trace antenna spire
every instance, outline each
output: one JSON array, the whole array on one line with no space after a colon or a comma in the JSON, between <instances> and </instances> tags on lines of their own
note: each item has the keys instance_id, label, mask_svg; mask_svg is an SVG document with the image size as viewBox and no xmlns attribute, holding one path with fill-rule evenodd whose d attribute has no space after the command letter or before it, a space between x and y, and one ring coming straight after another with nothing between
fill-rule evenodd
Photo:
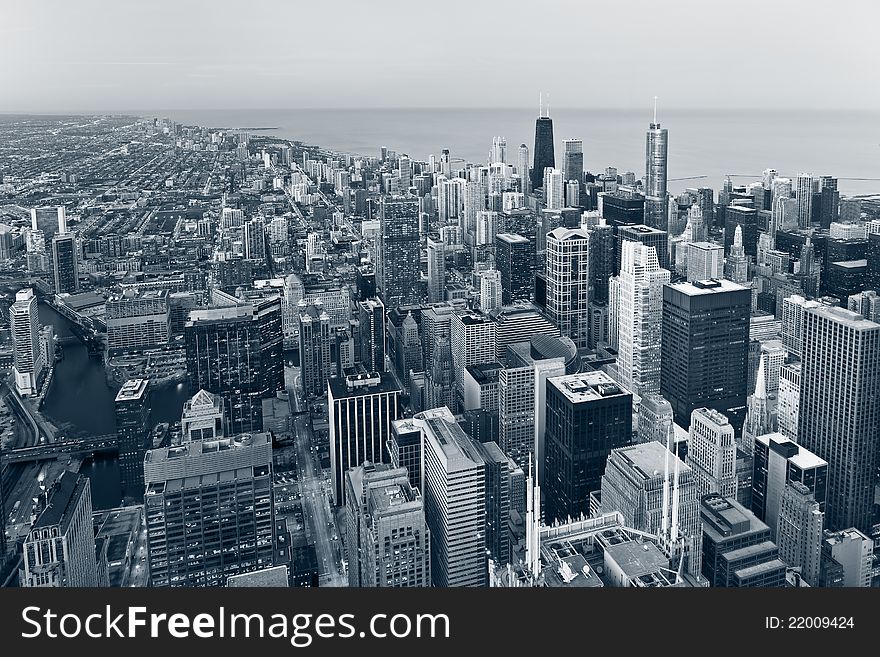
<instances>
[{"instance_id":1,"label":"antenna spire","mask_svg":"<svg viewBox=\"0 0 880 657\"><path fill-rule=\"evenodd\" d=\"M544 116L543 115L543 92L539 92L539 118Z\"/></svg>"},{"instance_id":2,"label":"antenna spire","mask_svg":"<svg viewBox=\"0 0 880 657\"><path fill-rule=\"evenodd\" d=\"M656 126L657 122L657 106L658 96L655 95L653 98L654 102L653 115L653 122Z\"/></svg>"}]
</instances>

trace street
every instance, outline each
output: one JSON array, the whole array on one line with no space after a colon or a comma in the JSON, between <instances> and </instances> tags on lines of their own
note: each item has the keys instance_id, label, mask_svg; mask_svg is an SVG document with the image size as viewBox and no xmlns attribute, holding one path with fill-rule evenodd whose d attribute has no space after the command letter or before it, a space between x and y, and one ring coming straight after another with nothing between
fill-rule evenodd
<instances>
[{"instance_id":1,"label":"street","mask_svg":"<svg viewBox=\"0 0 880 657\"><path fill-rule=\"evenodd\" d=\"M288 387L291 413L293 418L298 474L306 535L309 542L315 545L318 563L320 586L347 586L347 576L342 569L342 551L330 501L330 485L321 466L319 454L313 443L309 412L301 413L301 399L300 374L298 368L286 367L285 372Z\"/></svg>"}]
</instances>

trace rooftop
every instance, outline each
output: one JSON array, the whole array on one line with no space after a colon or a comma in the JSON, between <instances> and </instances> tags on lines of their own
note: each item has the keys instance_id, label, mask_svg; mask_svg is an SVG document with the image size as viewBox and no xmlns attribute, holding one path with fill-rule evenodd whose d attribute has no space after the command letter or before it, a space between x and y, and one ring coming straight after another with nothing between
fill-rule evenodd
<instances>
[{"instance_id":1,"label":"rooftop","mask_svg":"<svg viewBox=\"0 0 880 657\"><path fill-rule=\"evenodd\" d=\"M880 328L878 324L865 318L859 313L837 306L828 306L820 304L813 307L808 308L805 312L822 315L839 323L855 329L866 330Z\"/></svg>"},{"instance_id":2,"label":"rooftop","mask_svg":"<svg viewBox=\"0 0 880 657\"><path fill-rule=\"evenodd\" d=\"M630 395L630 393L618 385L609 375L601 371L590 372L549 378L548 383L558 390L573 403L580 403L613 397Z\"/></svg>"},{"instance_id":3,"label":"rooftop","mask_svg":"<svg viewBox=\"0 0 880 657\"><path fill-rule=\"evenodd\" d=\"M721 293L733 291L743 291L749 289L723 278L721 279L710 279L701 281L672 283L667 286L689 296L696 296Z\"/></svg>"},{"instance_id":4,"label":"rooftop","mask_svg":"<svg viewBox=\"0 0 880 657\"><path fill-rule=\"evenodd\" d=\"M130 379L125 382L116 395L115 402L121 402L130 401L143 398L147 390L149 379Z\"/></svg>"},{"instance_id":5,"label":"rooftop","mask_svg":"<svg viewBox=\"0 0 880 657\"><path fill-rule=\"evenodd\" d=\"M50 492L47 505L34 523L33 530L45 527L51 527L61 524L65 519L69 522L72 512L81 496L84 488L88 485L89 481L86 477L82 477L76 473L68 470L63 473L52 488Z\"/></svg>"},{"instance_id":6,"label":"rooftop","mask_svg":"<svg viewBox=\"0 0 880 657\"><path fill-rule=\"evenodd\" d=\"M612 458L618 459L623 458L628 462L632 470L642 476L644 480L655 479L662 476L667 466L667 454L669 458L668 464L669 472L673 472L676 460L678 460L680 474L690 471L690 467L673 454L662 444L656 441L650 441L617 449L612 452Z\"/></svg>"}]
</instances>

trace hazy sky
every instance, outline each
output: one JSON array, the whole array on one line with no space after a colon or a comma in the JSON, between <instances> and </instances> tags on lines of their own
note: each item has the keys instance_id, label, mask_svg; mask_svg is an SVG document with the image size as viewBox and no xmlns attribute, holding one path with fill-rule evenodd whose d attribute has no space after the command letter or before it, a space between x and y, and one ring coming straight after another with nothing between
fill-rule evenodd
<instances>
[{"instance_id":1,"label":"hazy sky","mask_svg":"<svg viewBox=\"0 0 880 657\"><path fill-rule=\"evenodd\" d=\"M666 107L797 107L879 109L880 3L875 0L664 0L309 0L33 0L0 0L0 111L73 111L181 108L421 107L425 106L484 107L537 105L538 91L550 92L553 107L644 107L655 94Z\"/></svg>"}]
</instances>

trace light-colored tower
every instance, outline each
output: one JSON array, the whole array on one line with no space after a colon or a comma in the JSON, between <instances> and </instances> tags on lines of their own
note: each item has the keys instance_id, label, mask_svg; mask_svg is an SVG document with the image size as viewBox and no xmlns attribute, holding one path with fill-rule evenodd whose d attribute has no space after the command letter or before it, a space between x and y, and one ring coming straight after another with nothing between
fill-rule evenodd
<instances>
[{"instance_id":1,"label":"light-colored tower","mask_svg":"<svg viewBox=\"0 0 880 657\"><path fill-rule=\"evenodd\" d=\"M659 391L663 285L670 283L672 273L660 267L655 248L637 242L625 241L621 245L621 268L620 275L611 279L609 288L611 321L614 327L611 331L617 335L618 351L617 370L620 381L624 387L637 394Z\"/></svg>"},{"instance_id":2,"label":"light-colored tower","mask_svg":"<svg viewBox=\"0 0 880 657\"><path fill-rule=\"evenodd\" d=\"M661 127L657 119L657 106L655 97L654 116L646 135L645 190L645 224L649 226L663 230L667 230L667 174L668 134L667 129Z\"/></svg>"},{"instance_id":3,"label":"light-colored tower","mask_svg":"<svg viewBox=\"0 0 880 657\"><path fill-rule=\"evenodd\" d=\"M693 242L687 245L687 280L691 282L721 278L723 274L724 263L723 246L707 242Z\"/></svg>"},{"instance_id":4,"label":"light-colored tower","mask_svg":"<svg viewBox=\"0 0 880 657\"><path fill-rule=\"evenodd\" d=\"M563 141L563 175L565 181L575 180L579 183L583 183L584 173L583 142L579 139L567 139Z\"/></svg>"},{"instance_id":5,"label":"light-colored tower","mask_svg":"<svg viewBox=\"0 0 880 657\"><path fill-rule=\"evenodd\" d=\"M802 482L796 481L786 485L781 501L776 537L780 558L790 566L799 569L802 577L810 586L818 586L821 556L821 546L824 522L824 515L810 490Z\"/></svg>"},{"instance_id":6,"label":"light-colored tower","mask_svg":"<svg viewBox=\"0 0 880 657\"><path fill-rule=\"evenodd\" d=\"M565 206L563 174L561 170L553 168L547 168L544 172L544 183L545 203L547 209L560 209Z\"/></svg>"},{"instance_id":7,"label":"light-colored tower","mask_svg":"<svg viewBox=\"0 0 880 657\"><path fill-rule=\"evenodd\" d=\"M530 155L528 146L525 144L521 144L518 150L517 169L517 173L520 177L522 187L521 190L525 195L531 192L530 172L529 167Z\"/></svg>"},{"instance_id":8,"label":"light-colored tower","mask_svg":"<svg viewBox=\"0 0 880 657\"><path fill-rule=\"evenodd\" d=\"M701 408L693 410L689 432L687 463L694 473L700 498L710 493L718 493L725 497L736 497L737 487L736 462L736 444L733 427L726 416L712 409Z\"/></svg>"},{"instance_id":9,"label":"light-colored tower","mask_svg":"<svg viewBox=\"0 0 880 657\"><path fill-rule=\"evenodd\" d=\"M587 347L589 336L589 303L591 295L590 256L590 236L588 231L582 229L558 228L547 234L546 263L547 290L546 295L546 309L549 317L560 329L562 335L571 338L578 347Z\"/></svg>"},{"instance_id":10,"label":"light-colored tower","mask_svg":"<svg viewBox=\"0 0 880 657\"><path fill-rule=\"evenodd\" d=\"M501 273L494 269L482 272L481 276L480 309L487 313L500 307L502 291L501 284Z\"/></svg>"},{"instance_id":11,"label":"light-colored tower","mask_svg":"<svg viewBox=\"0 0 880 657\"><path fill-rule=\"evenodd\" d=\"M437 236L429 236L427 239L427 245L428 303L435 303L443 300L445 296L445 243Z\"/></svg>"},{"instance_id":12,"label":"light-colored tower","mask_svg":"<svg viewBox=\"0 0 880 657\"><path fill-rule=\"evenodd\" d=\"M809 228L811 224L812 214L813 196L814 176L810 173L802 173L797 177L796 186L797 218L797 225L801 228Z\"/></svg>"},{"instance_id":13,"label":"light-colored tower","mask_svg":"<svg viewBox=\"0 0 880 657\"><path fill-rule=\"evenodd\" d=\"M32 288L26 288L16 293L16 300L9 309L10 325L14 354L14 363L13 372L16 389L19 395L28 396L37 394L42 372L46 365L43 361L40 346L40 326L38 304Z\"/></svg>"},{"instance_id":14,"label":"light-colored tower","mask_svg":"<svg viewBox=\"0 0 880 657\"><path fill-rule=\"evenodd\" d=\"M737 224L735 229L733 245L725 263L725 277L729 280L742 285L748 281L748 259L744 251L741 225Z\"/></svg>"}]
</instances>

